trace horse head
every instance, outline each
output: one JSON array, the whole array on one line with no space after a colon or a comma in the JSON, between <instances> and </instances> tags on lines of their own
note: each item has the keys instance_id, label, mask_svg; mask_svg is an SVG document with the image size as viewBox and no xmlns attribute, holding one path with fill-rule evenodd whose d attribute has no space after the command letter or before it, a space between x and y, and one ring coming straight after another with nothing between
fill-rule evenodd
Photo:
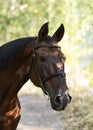
<instances>
[{"instance_id":1,"label":"horse head","mask_svg":"<svg viewBox=\"0 0 93 130\"><path fill-rule=\"evenodd\" d=\"M63 110L65 109L68 103L70 103L71 99L66 82L66 76L64 67L65 65L65 61L66 57L65 56L61 50L62 49L58 46L58 42L63 38L64 32L64 26L62 23L60 26L56 31L53 36L48 35L48 22L41 27L41 28L38 33L38 38L37 36L35 47L34 47L32 55L31 54L30 77L31 81L37 86L42 88L43 92L49 96L50 98L51 105L53 109L58 111Z\"/></svg>"}]
</instances>

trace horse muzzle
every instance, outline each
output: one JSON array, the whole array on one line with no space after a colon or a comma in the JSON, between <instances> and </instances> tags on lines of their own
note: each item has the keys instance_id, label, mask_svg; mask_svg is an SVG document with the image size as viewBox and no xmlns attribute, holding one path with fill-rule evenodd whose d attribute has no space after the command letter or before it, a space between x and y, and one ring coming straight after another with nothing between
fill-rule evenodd
<instances>
[{"instance_id":1,"label":"horse muzzle","mask_svg":"<svg viewBox=\"0 0 93 130\"><path fill-rule=\"evenodd\" d=\"M50 99L52 108L57 111L65 110L65 109L68 103L69 104L70 103L72 98L69 94L67 90L65 93L61 95L61 94L56 95L58 96L54 96L56 97L52 99L51 97Z\"/></svg>"}]
</instances>

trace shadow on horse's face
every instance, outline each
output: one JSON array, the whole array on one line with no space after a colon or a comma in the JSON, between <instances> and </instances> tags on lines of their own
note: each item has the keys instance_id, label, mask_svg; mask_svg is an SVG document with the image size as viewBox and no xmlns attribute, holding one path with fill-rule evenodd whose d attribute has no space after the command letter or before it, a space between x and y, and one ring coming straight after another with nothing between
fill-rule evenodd
<instances>
[{"instance_id":1,"label":"shadow on horse's face","mask_svg":"<svg viewBox=\"0 0 93 130\"><path fill-rule=\"evenodd\" d=\"M66 83L66 76L64 71L64 67L65 57L63 53L62 53L60 48L57 44L57 42L59 42L63 36L64 32L64 26L62 25L59 27L52 37L48 36L48 22L41 27L41 28L39 32L37 40L37 44L34 49L33 52L31 59L31 67L30 71L31 75L30 77L33 83L37 86L41 87L44 93L48 95L50 98L51 105L53 109L58 111L63 110L64 110L68 103L70 103L71 99L71 97L68 91L68 89Z\"/></svg>"}]
</instances>

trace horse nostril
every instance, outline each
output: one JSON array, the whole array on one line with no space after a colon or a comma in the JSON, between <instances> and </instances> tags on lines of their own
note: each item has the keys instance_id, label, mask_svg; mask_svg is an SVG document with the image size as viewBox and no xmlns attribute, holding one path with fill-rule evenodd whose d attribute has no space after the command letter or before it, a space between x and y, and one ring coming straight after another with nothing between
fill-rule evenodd
<instances>
[{"instance_id":1,"label":"horse nostril","mask_svg":"<svg viewBox=\"0 0 93 130\"><path fill-rule=\"evenodd\" d=\"M65 105L71 102L72 97L68 94L69 95L64 94L63 96L61 95L57 95L54 100L55 105L59 105L57 106L61 105Z\"/></svg>"},{"instance_id":2,"label":"horse nostril","mask_svg":"<svg viewBox=\"0 0 93 130\"><path fill-rule=\"evenodd\" d=\"M62 102L62 97L60 96L56 96L55 100L55 104L58 105L60 105Z\"/></svg>"}]
</instances>

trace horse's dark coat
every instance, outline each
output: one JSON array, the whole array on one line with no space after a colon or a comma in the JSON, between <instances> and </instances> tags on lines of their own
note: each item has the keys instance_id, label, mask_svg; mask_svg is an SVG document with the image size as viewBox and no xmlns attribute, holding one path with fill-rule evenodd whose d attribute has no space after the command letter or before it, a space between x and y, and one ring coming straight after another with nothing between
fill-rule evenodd
<instances>
[{"instance_id":1,"label":"horse's dark coat","mask_svg":"<svg viewBox=\"0 0 93 130\"><path fill-rule=\"evenodd\" d=\"M68 88L67 88L65 75L64 68L64 56L60 49L58 49L57 44L62 38L64 34L64 27L61 23L61 25L57 30L52 37L48 35L48 23L45 23L41 28L39 32L37 37L32 37L20 38L7 43L0 47L0 130L16 130L21 114L21 110L20 103L17 96L18 92L21 88L26 82L29 79L37 86L41 88L45 93L45 90L50 97L50 100L52 108L58 111L63 110L64 110L68 103L70 102L71 98L68 92ZM42 79L46 79L43 82Z\"/></svg>"}]
</instances>

